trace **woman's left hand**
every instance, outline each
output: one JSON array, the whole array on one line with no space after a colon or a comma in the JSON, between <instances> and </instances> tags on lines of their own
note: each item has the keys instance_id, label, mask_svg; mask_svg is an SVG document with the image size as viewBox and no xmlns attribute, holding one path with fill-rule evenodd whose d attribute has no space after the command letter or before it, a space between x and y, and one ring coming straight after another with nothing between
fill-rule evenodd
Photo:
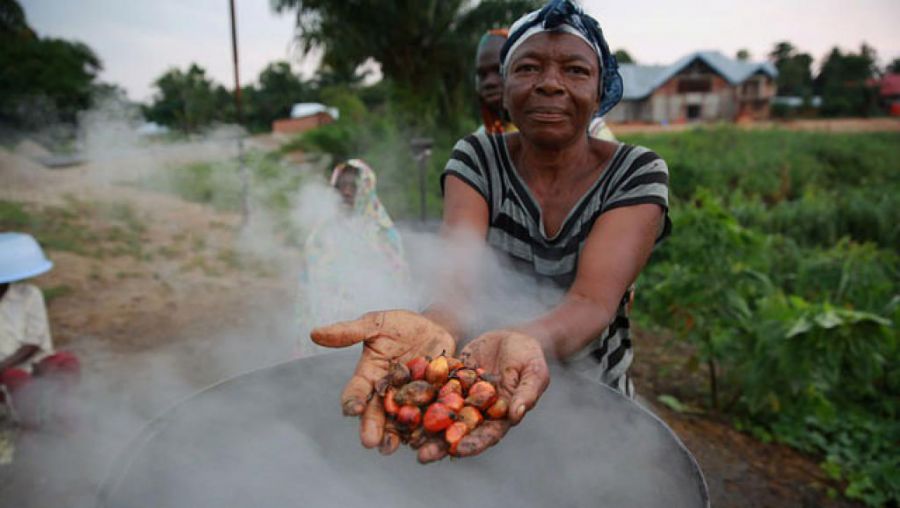
<instances>
[{"instance_id":1,"label":"woman's left hand","mask_svg":"<svg viewBox=\"0 0 900 508\"><path fill-rule=\"evenodd\" d=\"M531 336L512 330L498 330L481 335L462 349L460 356L466 363L470 362L490 373L500 375L498 390L499 396L510 402L507 419L495 420L487 420L460 441L456 452L461 456L469 456L476 455L498 442L505 434L511 426L519 423L527 411L534 407L537 401L549 384L549 371L540 343ZM419 461L429 462L441 459L446 455L446 448L436 443L428 443L419 450Z\"/></svg>"},{"instance_id":2,"label":"woman's left hand","mask_svg":"<svg viewBox=\"0 0 900 508\"><path fill-rule=\"evenodd\" d=\"M378 446L383 442L385 419L382 397L377 396L375 388L378 381L386 376L391 362L405 363L416 356L436 356L442 354L453 355L456 346L454 337L437 323L419 314L404 310L369 312L356 320L337 323L314 329L310 334L314 342L324 347L341 348L363 343L362 352L354 373L341 394L341 403L344 414L348 416L360 416L360 436L362 444L369 449ZM398 442L394 442L390 452L396 449Z\"/></svg>"}]
</instances>

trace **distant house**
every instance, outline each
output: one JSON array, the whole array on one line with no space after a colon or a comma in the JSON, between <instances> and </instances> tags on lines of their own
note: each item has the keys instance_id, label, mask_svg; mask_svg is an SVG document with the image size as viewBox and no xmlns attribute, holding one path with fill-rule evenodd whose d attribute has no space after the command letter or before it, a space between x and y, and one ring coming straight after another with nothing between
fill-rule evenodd
<instances>
[{"instance_id":1,"label":"distant house","mask_svg":"<svg viewBox=\"0 0 900 508\"><path fill-rule=\"evenodd\" d=\"M273 133L289 135L302 133L317 127L332 123L339 118L339 112L337 108L331 108L319 103L297 103L291 108L290 118L275 120L272 127Z\"/></svg>"},{"instance_id":2,"label":"distant house","mask_svg":"<svg viewBox=\"0 0 900 508\"><path fill-rule=\"evenodd\" d=\"M620 66L624 84L623 101L607 114L606 119L610 122L634 122L673 123L703 121L731 121L768 119L770 112L771 101L775 94L776 67L768 62L746 62L730 58L716 51L700 51L687 55L668 66L653 66L626 64Z\"/></svg>"},{"instance_id":3,"label":"distant house","mask_svg":"<svg viewBox=\"0 0 900 508\"><path fill-rule=\"evenodd\" d=\"M879 97L887 112L892 116L900 116L900 74L885 74L877 84L879 91Z\"/></svg>"}]
</instances>

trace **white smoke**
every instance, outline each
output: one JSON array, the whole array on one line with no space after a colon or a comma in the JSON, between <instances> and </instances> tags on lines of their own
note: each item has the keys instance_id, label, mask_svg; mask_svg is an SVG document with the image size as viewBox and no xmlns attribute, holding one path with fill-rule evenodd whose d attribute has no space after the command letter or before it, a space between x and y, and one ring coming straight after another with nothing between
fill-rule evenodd
<instances>
[{"instance_id":1,"label":"white smoke","mask_svg":"<svg viewBox=\"0 0 900 508\"><path fill-rule=\"evenodd\" d=\"M263 383L232 398L187 398L201 389L241 373L321 351L307 337L311 327L355 317L372 310L395 308L422 310L438 298L449 267L468 266L476 276L463 312L472 334L532 318L557 302L563 293L517 274L485 249L482 240L441 240L435 232L402 230L409 274L397 277L386 259L370 243L367 223L344 214L337 194L320 178L311 177L293 196L287 227L258 203L252 203L250 220L234 238L234 249L260 261L265 271L274 272L271 293L254 293L209 317L216 326L183 324L174 336L124 356L100 338L83 337L75 343L85 363L84 380L74 399L80 421L71 433L26 433L11 480L0 486L0 498L17 506L94 506L100 486L115 470L129 443L152 418L174 407L193 412L193 425L181 430L179 442L161 445L161 464L189 472L192 486L185 499L167 499L165 490L155 490L156 501L176 506L233 506L235 499L254 499L259 506L289 500L298 506L460 506L457 498L432 498L434 490L448 485L470 500L501 493L512 498L534 480L525 476L537 472L550 488L531 502L577 506L582 498L569 491L595 483L598 476L617 488L602 488L616 499L652 499L648 479L622 477L613 458L643 446L635 430L646 424L639 421L591 420L599 414L580 398L560 390L556 405L540 403L537 411L548 411L544 421L556 420L558 427L539 427L527 421L485 458L419 467L408 449L386 459L357 445L357 422L340 417L338 395L351 370L323 373L299 386ZM176 164L237 157L235 137L215 135L187 142L157 143L135 135L130 111L112 109L87 115L82 139L85 155L92 161L84 181L113 192L141 180L169 171ZM603 451L565 458L554 451L554 439L586 428L598 430L595 447L609 446ZM513 450L530 446L536 468L521 460L498 467L492 460L518 457ZM287 245L285 226L298 234L296 245ZM330 258L326 272L317 271L322 264L313 255ZM321 250L313 254L306 248L312 236ZM200 457L207 467L192 470L192 461ZM303 167L295 169L316 175L322 168ZM151 506L140 498L131 500L133 506ZM394 488L401 467L403 489ZM298 401L319 401L308 407L297 407ZM655 457L639 463L653 469ZM232 213L229 224L237 228L238 216ZM210 448L210 439L229 446ZM181 303L203 307L200 300ZM654 451L659 442L643 443ZM309 411L329 411L318 417Z\"/></svg>"}]
</instances>

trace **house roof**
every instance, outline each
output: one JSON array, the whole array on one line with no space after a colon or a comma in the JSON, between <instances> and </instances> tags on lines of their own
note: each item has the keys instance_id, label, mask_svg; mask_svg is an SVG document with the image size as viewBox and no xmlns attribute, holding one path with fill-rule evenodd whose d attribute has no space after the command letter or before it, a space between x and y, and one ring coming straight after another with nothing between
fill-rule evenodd
<instances>
[{"instance_id":1,"label":"house roof","mask_svg":"<svg viewBox=\"0 0 900 508\"><path fill-rule=\"evenodd\" d=\"M339 110L336 108L331 108L319 103L297 103L292 106L290 114L290 118L301 118L311 116L320 113L326 113L336 120L339 119Z\"/></svg>"},{"instance_id":2,"label":"house roof","mask_svg":"<svg viewBox=\"0 0 900 508\"><path fill-rule=\"evenodd\" d=\"M885 74L880 81L880 96L891 96L900 95L900 74Z\"/></svg>"},{"instance_id":3,"label":"house roof","mask_svg":"<svg viewBox=\"0 0 900 508\"><path fill-rule=\"evenodd\" d=\"M777 77L778 73L774 65L769 62L746 62L730 58L717 51L699 51L686 55L668 66L650 66L631 64L619 65L624 84L623 100L639 100L645 98L695 61L699 60L705 63L730 83L734 85L741 83L751 76L761 72L766 74L773 78Z\"/></svg>"}]
</instances>

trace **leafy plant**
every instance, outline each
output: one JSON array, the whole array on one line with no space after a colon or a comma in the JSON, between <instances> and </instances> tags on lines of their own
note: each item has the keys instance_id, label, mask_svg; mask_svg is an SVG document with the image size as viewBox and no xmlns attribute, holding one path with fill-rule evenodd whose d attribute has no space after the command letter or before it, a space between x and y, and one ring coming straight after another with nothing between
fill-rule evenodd
<instances>
[{"instance_id":1,"label":"leafy plant","mask_svg":"<svg viewBox=\"0 0 900 508\"><path fill-rule=\"evenodd\" d=\"M777 440L822 457L822 469L845 485L844 494L874 507L900 503L900 459L895 449L900 437L900 342L897 331L900 319L900 257L898 251L899 182L895 178L900 156L895 147L900 138L895 134L839 135L777 131L745 132L719 127L674 135L636 136L628 141L650 145L668 161L672 182L671 215L675 231L641 275L641 307L652 325L671 329L676 340L690 341L697 354L686 362L707 366L711 406L733 415L736 426L764 440Z\"/></svg>"}]
</instances>

